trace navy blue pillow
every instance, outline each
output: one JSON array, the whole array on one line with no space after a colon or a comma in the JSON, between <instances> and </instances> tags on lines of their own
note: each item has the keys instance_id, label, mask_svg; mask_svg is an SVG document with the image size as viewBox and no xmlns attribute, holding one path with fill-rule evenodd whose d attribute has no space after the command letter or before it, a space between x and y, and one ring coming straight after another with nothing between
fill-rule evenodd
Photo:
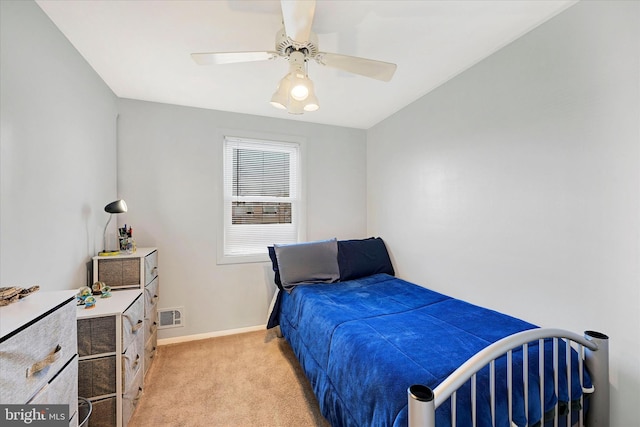
<instances>
[{"instance_id":1,"label":"navy blue pillow","mask_svg":"<svg viewBox=\"0 0 640 427\"><path fill-rule=\"evenodd\" d=\"M277 286L280 290L284 290L283 289L280 276L279 269L274 246L268 246L268 250L269 256L272 262L272 268L275 274L274 281Z\"/></svg>"},{"instance_id":2,"label":"navy blue pillow","mask_svg":"<svg viewBox=\"0 0 640 427\"><path fill-rule=\"evenodd\" d=\"M338 261L341 281L351 280L376 274L383 273L391 275L395 275L393 267L385 245L382 239L378 237L358 240L350 240L338 241Z\"/></svg>"}]
</instances>

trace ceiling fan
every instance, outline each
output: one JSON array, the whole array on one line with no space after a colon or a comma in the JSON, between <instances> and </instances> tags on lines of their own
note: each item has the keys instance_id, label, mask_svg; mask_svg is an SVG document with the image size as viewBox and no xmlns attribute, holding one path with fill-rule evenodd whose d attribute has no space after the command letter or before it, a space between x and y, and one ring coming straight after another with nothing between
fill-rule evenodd
<instances>
[{"instance_id":1,"label":"ceiling fan","mask_svg":"<svg viewBox=\"0 0 640 427\"><path fill-rule=\"evenodd\" d=\"M314 60L319 64L383 81L390 81L397 67L396 64L357 57L319 51L317 36L312 30L316 0L280 0L284 27L276 33L275 51L191 53L191 57L198 65L238 63L276 59L280 57L287 59L290 65L290 72L282 78L271 100L271 104L277 108L284 109L293 114L301 114L306 111L315 111L320 107L313 88L313 83L308 76L308 61Z\"/></svg>"}]
</instances>

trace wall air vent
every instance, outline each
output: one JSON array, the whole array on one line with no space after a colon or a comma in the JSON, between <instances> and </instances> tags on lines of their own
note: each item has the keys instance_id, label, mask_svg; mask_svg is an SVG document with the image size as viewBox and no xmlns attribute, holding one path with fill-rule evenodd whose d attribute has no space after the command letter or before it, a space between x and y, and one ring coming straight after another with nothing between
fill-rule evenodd
<instances>
[{"instance_id":1,"label":"wall air vent","mask_svg":"<svg viewBox=\"0 0 640 427\"><path fill-rule=\"evenodd\" d=\"M184 307L179 307L173 308L162 309L158 311L158 329L172 328L177 327L181 327L185 326Z\"/></svg>"}]
</instances>

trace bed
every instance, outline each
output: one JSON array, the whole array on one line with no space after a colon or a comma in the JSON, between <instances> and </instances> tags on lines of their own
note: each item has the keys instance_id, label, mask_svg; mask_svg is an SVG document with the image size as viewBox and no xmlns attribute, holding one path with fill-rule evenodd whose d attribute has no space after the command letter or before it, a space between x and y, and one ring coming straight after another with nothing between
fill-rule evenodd
<instances>
[{"instance_id":1,"label":"bed","mask_svg":"<svg viewBox=\"0 0 640 427\"><path fill-rule=\"evenodd\" d=\"M269 250L279 290L267 327L276 327L292 348L310 382L324 416L334 426L481 426L590 425L608 425L608 382L606 336L592 332L586 337L556 329L543 329L525 321L453 298L395 277L393 267L382 238L343 241L330 240L291 245L274 245Z\"/></svg>"}]
</instances>

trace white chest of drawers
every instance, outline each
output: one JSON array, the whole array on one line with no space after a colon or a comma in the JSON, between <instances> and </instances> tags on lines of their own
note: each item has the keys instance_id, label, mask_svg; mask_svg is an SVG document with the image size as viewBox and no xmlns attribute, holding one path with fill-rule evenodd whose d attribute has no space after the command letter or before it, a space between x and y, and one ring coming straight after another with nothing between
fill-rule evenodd
<instances>
[{"instance_id":1,"label":"white chest of drawers","mask_svg":"<svg viewBox=\"0 0 640 427\"><path fill-rule=\"evenodd\" d=\"M51 292L39 291L21 300L0 308L0 404L69 404L69 426L77 426L77 370L78 364L76 335L76 291L55 291Z\"/></svg>"},{"instance_id":2,"label":"white chest of drawers","mask_svg":"<svg viewBox=\"0 0 640 427\"><path fill-rule=\"evenodd\" d=\"M141 289L114 291L111 298L96 298L96 306L90 310L78 306L77 313L78 322L79 390L80 395L92 401L93 411L88 424L93 427L116 427L126 426L142 393L144 368L144 298Z\"/></svg>"},{"instance_id":3,"label":"white chest of drawers","mask_svg":"<svg viewBox=\"0 0 640 427\"><path fill-rule=\"evenodd\" d=\"M146 374L151 365L156 352L157 344L157 304L159 296L158 259L158 250L154 247L140 248L132 254L122 254L114 256L93 256L93 276L96 281L104 282L113 289L139 289L143 291L144 295L144 374Z\"/></svg>"}]
</instances>

